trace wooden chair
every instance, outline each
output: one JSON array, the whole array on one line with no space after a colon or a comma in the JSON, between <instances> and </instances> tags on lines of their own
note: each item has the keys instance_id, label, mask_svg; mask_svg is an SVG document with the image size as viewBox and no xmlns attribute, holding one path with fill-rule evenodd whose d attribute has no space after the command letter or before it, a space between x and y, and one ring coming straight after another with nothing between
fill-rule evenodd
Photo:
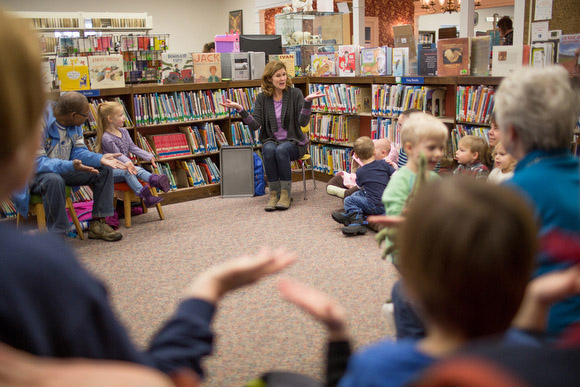
<instances>
[{"instance_id":1,"label":"wooden chair","mask_svg":"<svg viewBox=\"0 0 580 387\"><path fill-rule=\"evenodd\" d=\"M125 227L130 229L131 225L131 201L140 201L143 208L144 213L149 212L143 201L140 197L136 196L132 190L127 183L121 182L123 183L114 183L114 206L116 209L117 201L120 197L122 201L123 199L124 207ZM164 221L164 215L160 202L156 206L157 211L160 219ZM151 191L152 195L156 197L158 196L156 189L154 187L150 187L147 183L141 182L144 187L149 186Z\"/></svg>"},{"instance_id":2,"label":"wooden chair","mask_svg":"<svg viewBox=\"0 0 580 387\"><path fill-rule=\"evenodd\" d=\"M38 229L41 231L45 231L47 227L46 226L46 215L41 196L37 195L31 194L29 205L29 212L36 216ZM72 202L71 193L72 191L70 186L66 186L66 206L73 221L77 234L81 240L84 240L84 233L83 231ZM20 214L17 214L17 228L19 227L21 218Z\"/></svg>"},{"instance_id":3,"label":"wooden chair","mask_svg":"<svg viewBox=\"0 0 580 387\"><path fill-rule=\"evenodd\" d=\"M302 172L303 188L304 196L304 200L307 200L306 191L306 170L310 169L312 174L312 178L314 186L314 189L316 189L316 182L314 174L314 170L310 154L307 153L297 160L300 170L293 170L293 172ZM309 126L301 128L305 135L309 136ZM311 160L309 168L306 167L306 161Z\"/></svg>"}]
</instances>

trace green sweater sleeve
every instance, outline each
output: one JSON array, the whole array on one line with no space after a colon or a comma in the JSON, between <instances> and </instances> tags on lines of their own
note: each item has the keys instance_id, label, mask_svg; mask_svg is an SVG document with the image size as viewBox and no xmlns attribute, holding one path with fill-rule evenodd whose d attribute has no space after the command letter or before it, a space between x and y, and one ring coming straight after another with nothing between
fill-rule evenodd
<instances>
[{"instance_id":1,"label":"green sweater sleeve","mask_svg":"<svg viewBox=\"0 0 580 387\"><path fill-rule=\"evenodd\" d=\"M405 166L397 171L391 178L384 192L383 191L382 201L385 207L385 211L386 215L400 215L403 210L406 201L412 186L412 181L415 174Z\"/></svg>"}]
</instances>

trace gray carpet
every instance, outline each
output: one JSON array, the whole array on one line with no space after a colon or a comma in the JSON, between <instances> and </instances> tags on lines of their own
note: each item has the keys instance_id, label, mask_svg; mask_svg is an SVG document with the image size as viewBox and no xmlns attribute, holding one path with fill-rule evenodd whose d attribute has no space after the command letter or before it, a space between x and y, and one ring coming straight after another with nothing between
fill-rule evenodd
<instances>
[{"instance_id":1,"label":"gray carpet","mask_svg":"<svg viewBox=\"0 0 580 387\"><path fill-rule=\"evenodd\" d=\"M299 261L277 277L268 279L253 287L240 290L226 297L219 306L214 323L216 342L214 354L205 363L207 386L238 386L268 370L277 369L296 371L321 379L324 371L325 330L295 307L282 300L276 288L276 281L281 276L290 277L314 286L328 293L345 307L348 313L349 329L358 347L393 334L380 312L380 308L396 279L396 272L392 266L379 258L379 250L374 240L375 232L369 231L366 235L348 238L343 236L339 226L329 215L342 206L341 200L325 193L325 184L318 182L316 191L308 181L308 200L303 200L302 183L294 183L293 204L289 210L267 213L262 209L268 198L208 198L164 207L166 220L160 221L155 210L133 218L133 228L120 230L124 236L122 241L113 243L91 240L75 240L70 243L86 267L107 284L113 305L136 343L143 349L165 319L172 313L181 296L181 292L196 275L212 265L240 255L256 252L259 246L285 246L298 253Z\"/></svg>"}]
</instances>

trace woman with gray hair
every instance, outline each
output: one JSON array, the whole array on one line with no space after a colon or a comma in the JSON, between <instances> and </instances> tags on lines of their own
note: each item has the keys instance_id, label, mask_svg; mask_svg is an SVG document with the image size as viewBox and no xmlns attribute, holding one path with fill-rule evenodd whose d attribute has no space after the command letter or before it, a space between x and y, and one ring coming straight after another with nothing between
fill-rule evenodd
<instances>
[{"instance_id":1,"label":"woman with gray hair","mask_svg":"<svg viewBox=\"0 0 580 387\"><path fill-rule=\"evenodd\" d=\"M579 92L572 87L568 74L563 67L553 66L542 69L522 69L503 80L496 94L495 112L503 143L507 151L519 160L512 179L508 183L523 193L535 210L541 225L539 235L542 240L542 250L538 257L535 276L568 266L573 254L569 241L580 242L580 164L578 159L571 154L570 147L580 108ZM576 296L559 303L551 308L549 318L549 332L552 337L557 336L567 326L580 320L580 297Z\"/></svg>"}]
</instances>

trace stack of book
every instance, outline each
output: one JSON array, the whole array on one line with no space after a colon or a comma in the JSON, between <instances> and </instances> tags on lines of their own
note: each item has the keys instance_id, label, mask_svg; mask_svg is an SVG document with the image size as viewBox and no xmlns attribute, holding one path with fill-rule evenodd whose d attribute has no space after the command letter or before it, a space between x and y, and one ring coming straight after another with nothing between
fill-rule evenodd
<instances>
[{"instance_id":1,"label":"stack of book","mask_svg":"<svg viewBox=\"0 0 580 387\"><path fill-rule=\"evenodd\" d=\"M173 133L169 134L157 135L148 136L152 147L155 151L155 153L159 159L191 155L192 153L184 133Z\"/></svg>"},{"instance_id":2,"label":"stack of book","mask_svg":"<svg viewBox=\"0 0 580 387\"><path fill-rule=\"evenodd\" d=\"M481 85L477 86L458 86L457 90L456 117L457 121L484 124L489 124L491 114L494 104L494 98L495 90L493 86L486 86Z\"/></svg>"}]
</instances>

